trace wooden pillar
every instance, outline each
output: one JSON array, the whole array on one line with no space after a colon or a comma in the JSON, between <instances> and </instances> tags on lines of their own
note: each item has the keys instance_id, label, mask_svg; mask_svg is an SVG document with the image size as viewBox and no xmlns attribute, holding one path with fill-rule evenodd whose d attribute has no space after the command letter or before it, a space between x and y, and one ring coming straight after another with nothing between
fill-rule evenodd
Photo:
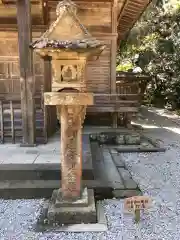
<instances>
[{"instance_id":1,"label":"wooden pillar","mask_svg":"<svg viewBox=\"0 0 180 240\"><path fill-rule=\"evenodd\" d=\"M44 60L44 83L43 90L41 94L42 94L42 99L43 97L44 92L51 92L52 79L51 64L50 59L47 57L45 57ZM47 143L48 139L48 138L51 134L52 129L51 128L51 117L52 117L50 113L51 113L51 107L49 106L44 106L44 110L43 108L44 114L44 131L45 143Z\"/></svg>"},{"instance_id":2,"label":"wooden pillar","mask_svg":"<svg viewBox=\"0 0 180 240\"><path fill-rule=\"evenodd\" d=\"M112 94L116 94L116 64L117 46L117 38L113 38L111 41L111 92ZM117 4L118 4L117 0L115 0L112 2L111 15L111 22L112 32L113 34L117 34ZM118 115L117 113L113 113L112 119L113 121L113 127L116 128L117 128L117 123Z\"/></svg>"},{"instance_id":3,"label":"wooden pillar","mask_svg":"<svg viewBox=\"0 0 180 240\"><path fill-rule=\"evenodd\" d=\"M20 82L21 100L22 122L22 129L23 139L22 146L34 146L35 142L35 114L34 91L34 87L33 64L32 51L29 46L32 40L31 21L31 8L29 0L17 0L17 14L18 32L19 52L20 74Z\"/></svg>"}]
</instances>

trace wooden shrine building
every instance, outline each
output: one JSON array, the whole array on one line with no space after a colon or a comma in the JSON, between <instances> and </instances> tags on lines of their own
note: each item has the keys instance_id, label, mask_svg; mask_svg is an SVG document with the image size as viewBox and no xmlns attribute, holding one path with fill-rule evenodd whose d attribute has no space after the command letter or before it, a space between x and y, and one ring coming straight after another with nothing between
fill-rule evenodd
<instances>
[{"instance_id":1,"label":"wooden shrine building","mask_svg":"<svg viewBox=\"0 0 180 240\"><path fill-rule=\"evenodd\" d=\"M47 142L48 137L55 131L57 119L56 114L56 109L44 107L43 92L51 89L48 79L53 78L53 70L47 58L43 60L35 54L34 55L30 46L31 42L39 38L48 27L56 18L56 7L59 1L55 0L0 0L0 139L1 143L6 142L9 138L14 144L19 136L23 145L33 145L38 142ZM116 100L110 101L109 93L116 97L116 57L117 47L122 39L124 39L147 6L151 0L80 0L74 1L78 7L78 16L81 22L93 36L105 44L106 48L97 61L89 61L87 71L87 83L88 91L97 94L94 105L88 108L87 112L92 112L97 114L99 112L110 112L113 116L114 125L116 122L116 118L113 113L130 111L134 111L134 107L121 106L115 106Z\"/></svg>"}]
</instances>

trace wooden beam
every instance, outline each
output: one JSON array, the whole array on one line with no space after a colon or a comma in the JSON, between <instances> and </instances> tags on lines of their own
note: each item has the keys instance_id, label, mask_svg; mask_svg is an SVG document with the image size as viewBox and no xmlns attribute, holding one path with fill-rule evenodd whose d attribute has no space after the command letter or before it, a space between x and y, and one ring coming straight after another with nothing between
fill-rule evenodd
<instances>
[{"instance_id":1,"label":"wooden beam","mask_svg":"<svg viewBox=\"0 0 180 240\"><path fill-rule=\"evenodd\" d=\"M49 137L55 133L57 125L57 119L56 110L56 106L45 106L44 103L44 92L51 92L52 90L52 68L50 59L47 57L45 58L44 59L44 86L42 94L43 101L44 115L44 132L45 140L47 143Z\"/></svg>"},{"instance_id":2,"label":"wooden beam","mask_svg":"<svg viewBox=\"0 0 180 240\"><path fill-rule=\"evenodd\" d=\"M16 4L18 0L0 0L0 2L2 2L4 4ZM31 0L31 2L30 0L31 4L38 4L42 1L40 0Z\"/></svg>"},{"instance_id":3,"label":"wooden beam","mask_svg":"<svg viewBox=\"0 0 180 240\"><path fill-rule=\"evenodd\" d=\"M110 82L111 80L111 93L114 94L116 93L116 63L117 45L117 39L112 39L111 42L111 74L110 78L111 76ZM115 0L114 1L112 5L111 12L111 25L112 29L111 30L113 34L116 34L117 32L117 12L118 2L119 1ZM113 113L112 119L113 123L113 127L117 127L117 113Z\"/></svg>"},{"instance_id":4,"label":"wooden beam","mask_svg":"<svg viewBox=\"0 0 180 240\"><path fill-rule=\"evenodd\" d=\"M141 16L147 7L152 1L153 0L141 0L141 2L135 2L131 0L124 0L126 1L123 8L118 17L118 23L119 27L118 36L119 34L117 41L118 42L126 37L128 32L132 29L134 25ZM124 20L128 20L127 17L128 16L132 15L132 19L128 21L131 24L127 24L128 27L127 27L125 31L125 25L123 31L121 24L122 18L124 22ZM129 17L128 17L129 19L131 18ZM138 14L135 14L136 13ZM125 23L124 24L126 25Z\"/></svg>"},{"instance_id":5,"label":"wooden beam","mask_svg":"<svg viewBox=\"0 0 180 240\"><path fill-rule=\"evenodd\" d=\"M117 39L115 38L111 40L111 93L115 94L116 92L116 62L117 46ZM111 12L111 30L112 34L117 34L117 10L118 2L119 1L115 0L114 1L112 5Z\"/></svg>"},{"instance_id":6,"label":"wooden beam","mask_svg":"<svg viewBox=\"0 0 180 240\"><path fill-rule=\"evenodd\" d=\"M44 25L48 25L49 20L48 5L48 0L42 0L41 3L42 10L43 16L43 23Z\"/></svg>"},{"instance_id":7,"label":"wooden beam","mask_svg":"<svg viewBox=\"0 0 180 240\"><path fill-rule=\"evenodd\" d=\"M34 87L33 64L32 51L29 46L32 40L31 21L31 9L29 0L17 0L17 11L18 33L19 52L20 72L20 82L21 100L22 122L22 131L23 139L22 146L34 146L35 142L35 114L34 91Z\"/></svg>"},{"instance_id":8,"label":"wooden beam","mask_svg":"<svg viewBox=\"0 0 180 240\"><path fill-rule=\"evenodd\" d=\"M111 33L111 27L109 26L104 26L90 25L91 26L87 26L87 30L93 34L95 32L101 32L106 34L107 33Z\"/></svg>"},{"instance_id":9,"label":"wooden beam","mask_svg":"<svg viewBox=\"0 0 180 240\"><path fill-rule=\"evenodd\" d=\"M16 33L18 29L18 28L17 24L8 24L10 23L6 24L0 24L0 30L2 35L2 30L5 34L8 30L8 34L10 32L14 32ZM37 33L42 32L46 30L47 30L47 26L45 25L34 25L32 26L33 28L33 32L39 32ZM6 19L6 23L8 22L8 19Z\"/></svg>"},{"instance_id":10,"label":"wooden beam","mask_svg":"<svg viewBox=\"0 0 180 240\"><path fill-rule=\"evenodd\" d=\"M90 112L95 113L119 113L117 112L122 113L126 113L128 112L135 113L139 111L138 107L131 107L123 106L125 107L121 106L120 107L116 106L108 106L110 105L103 106L105 105L100 106L96 105L98 106L92 106L88 107L87 112L92 113Z\"/></svg>"},{"instance_id":11,"label":"wooden beam","mask_svg":"<svg viewBox=\"0 0 180 240\"><path fill-rule=\"evenodd\" d=\"M127 9L127 7L131 0L125 0L124 5L121 10L121 12L120 12L118 17L118 21L117 21L119 25L120 20L124 13Z\"/></svg>"},{"instance_id":12,"label":"wooden beam","mask_svg":"<svg viewBox=\"0 0 180 240\"><path fill-rule=\"evenodd\" d=\"M122 31L121 27L119 25L119 29L121 29L121 30L118 31L118 37L117 42L120 42L120 40L125 39L126 39L126 38L128 35L129 31L133 28L135 24L142 15L143 13L152 1L153 0L145 0L147 1L143 1L144 5L140 7L140 5L138 9L141 9L137 12L140 12L140 14L136 14L138 15L134 18L134 21L132 21L132 24L128 26L127 30L122 33ZM131 7L130 11L134 10ZM119 18L118 21L118 25L120 21L120 20Z\"/></svg>"}]
</instances>

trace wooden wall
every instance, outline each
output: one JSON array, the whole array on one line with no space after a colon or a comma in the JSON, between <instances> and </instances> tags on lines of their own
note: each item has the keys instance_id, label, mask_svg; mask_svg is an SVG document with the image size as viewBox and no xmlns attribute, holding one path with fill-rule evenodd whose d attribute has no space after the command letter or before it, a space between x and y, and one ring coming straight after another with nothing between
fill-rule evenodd
<instances>
[{"instance_id":1,"label":"wooden wall","mask_svg":"<svg viewBox=\"0 0 180 240\"><path fill-rule=\"evenodd\" d=\"M112 47L116 45L116 35L113 29L113 21L115 21L112 14L113 9L112 6L112 2L101 2L75 1L78 6L78 16L81 22L89 31L92 35L106 44L106 48L100 57L97 61L89 61L87 68L87 84L89 92L100 93L111 93L116 79L112 79L113 74L115 77L115 65L113 68L112 61L116 63L116 48ZM0 8L0 94L9 93L10 97L14 93L18 93L20 98L20 81L19 62L18 39L16 20L16 6L14 5L7 11L8 15L3 15L3 23L1 14L2 10ZM36 97L41 100L41 95L42 86L44 86L44 81L48 81L46 71L44 67L44 62L34 53L34 69L35 85ZM32 10L33 38L34 40L41 36L47 27L43 21L41 9L33 7ZM42 117L47 111L42 108L38 101L38 106L36 106L36 121L41 122L41 126L43 126L45 135L48 128L47 117ZM58 1L56 0L48 0L47 9L47 18L50 25L56 18L56 8ZM20 110L20 99L18 105L14 103L14 111ZM39 110L42 116L39 117Z\"/></svg>"},{"instance_id":2,"label":"wooden wall","mask_svg":"<svg viewBox=\"0 0 180 240\"><path fill-rule=\"evenodd\" d=\"M17 32L4 32L0 31L0 93L20 93L20 77L19 68L18 37ZM36 91L39 92L43 83L44 76L43 69L43 62L35 53L34 56L34 68ZM41 35L38 33L34 33L34 39L36 39L38 35Z\"/></svg>"},{"instance_id":3,"label":"wooden wall","mask_svg":"<svg viewBox=\"0 0 180 240\"><path fill-rule=\"evenodd\" d=\"M93 36L100 40L108 46L106 48L100 57L98 61L92 61L88 63L87 74L87 81L88 91L93 92L98 92L109 93L111 84L110 83L110 71L111 49L111 40L106 38L111 32L111 8L112 2L91 2L75 1L78 7L78 12L77 14L81 22L89 31ZM49 1L49 19L52 23L56 18L55 12L57 3L56 1Z\"/></svg>"},{"instance_id":4,"label":"wooden wall","mask_svg":"<svg viewBox=\"0 0 180 240\"><path fill-rule=\"evenodd\" d=\"M1 1L0 4L0 24L6 26L9 24L10 25L18 24L17 23L17 17L16 19L17 14L16 1L11 0L9 1L4 0L2 1L8 4L1 4ZM38 0L34 1L30 1L34 3L31 6L32 24L35 25L40 25L44 23L44 16L43 12L44 4L44 0Z\"/></svg>"},{"instance_id":5,"label":"wooden wall","mask_svg":"<svg viewBox=\"0 0 180 240\"><path fill-rule=\"evenodd\" d=\"M19 72L18 53L18 48L17 33L4 32L0 32L0 92L2 93L15 92L19 92L20 88L19 81Z\"/></svg>"},{"instance_id":6,"label":"wooden wall","mask_svg":"<svg viewBox=\"0 0 180 240\"><path fill-rule=\"evenodd\" d=\"M109 93L111 84L110 80L111 72L111 67L110 63L111 59L111 40L109 36L112 30L111 13L111 2L77 2L78 8L78 16L81 22L85 25L92 35L96 37L107 45L106 49L104 51L100 57L99 60L95 61L89 62L87 72L88 90L91 92L102 92ZM10 31L12 32L4 31L0 31L0 93L9 92L14 92L18 93L20 91L19 78L18 46L18 40L17 31ZM36 91L40 92L39 91L43 82L43 64L37 55L34 58L34 68L36 87ZM55 14L57 3L58 1L49 0L48 5L48 14L49 24L56 19L56 12ZM34 39L42 34L37 32L33 34ZM33 7L33 14L37 13L35 12ZM10 10L13 12L15 10Z\"/></svg>"},{"instance_id":7,"label":"wooden wall","mask_svg":"<svg viewBox=\"0 0 180 240\"><path fill-rule=\"evenodd\" d=\"M110 85L111 87L110 80L110 76L111 68L110 70L111 64L110 66L111 56L111 42L110 40L100 39L106 44L106 48L101 55L98 60L89 62L87 69L87 83L88 89L90 92L99 93L110 93Z\"/></svg>"}]
</instances>

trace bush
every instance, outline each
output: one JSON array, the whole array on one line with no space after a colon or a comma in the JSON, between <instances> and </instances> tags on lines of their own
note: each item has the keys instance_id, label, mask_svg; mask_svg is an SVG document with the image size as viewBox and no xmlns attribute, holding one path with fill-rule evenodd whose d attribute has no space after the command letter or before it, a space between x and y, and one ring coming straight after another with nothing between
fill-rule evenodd
<instances>
[{"instance_id":1,"label":"bush","mask_svg":"<svg viewBox=\"0 0 180 240\"><path fill-rule=\"evenodd\" d=\"M164 4L157 0L156 4L151 4L140 20L132 30L127 40L121 43L120 50L117 61L123 70L123 62L129 62L133 66L139 66L142 70L142 72L152 76L152 81L150 81L146 90L148 103L156 105L167 106L173 108L180 108L180 36L180 1L170 0L168 4Z\"/></svg>"}]
</instances>

